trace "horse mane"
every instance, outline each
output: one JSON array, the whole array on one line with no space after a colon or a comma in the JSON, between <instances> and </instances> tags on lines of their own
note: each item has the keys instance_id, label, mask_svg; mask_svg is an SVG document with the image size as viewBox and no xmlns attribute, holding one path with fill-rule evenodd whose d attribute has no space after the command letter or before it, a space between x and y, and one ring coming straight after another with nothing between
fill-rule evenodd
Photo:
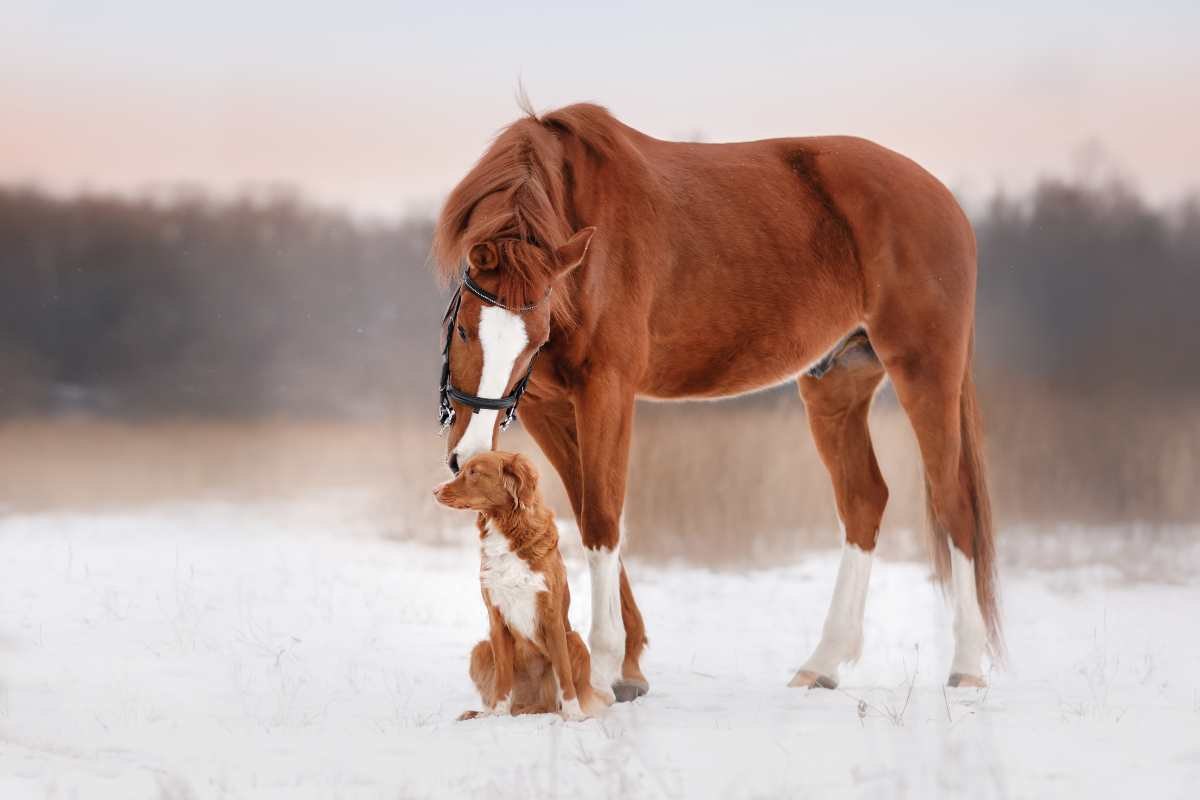
<instances>
[{"instance_id":1,"label":"horse mane","mask_svg":"<svg viewBox=\"0 0 1200 800\"><path fill-rule=\"evenodd\" d=\"M524 116L500 131L487 151L448 196L436 224L431 256L443 285L456 279L469 246L482 241L494 241L502 255L499 294L512 304L537 302L534 287L545 286L554 275L554 252L574 234L570 211L569 178L562 138L575 137L590 155L601 160L612 160L631 148L624 138L622 125L603 107L592 104L574 104L538 116L524 96L518 98ZM552 297L552 314L559 323L569 323L573 316L570 298L562 291ZM498 193L503 200L487 215L476 213L482 200Z\"/></svg>"}]
</instances>

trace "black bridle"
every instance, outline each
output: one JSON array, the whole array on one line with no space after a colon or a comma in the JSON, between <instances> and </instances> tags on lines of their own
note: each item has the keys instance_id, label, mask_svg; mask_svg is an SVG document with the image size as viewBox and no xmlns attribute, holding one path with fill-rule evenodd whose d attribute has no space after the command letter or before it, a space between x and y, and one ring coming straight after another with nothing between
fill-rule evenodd
<instances>
[{"instance_id":1,"label":"black bridle","mask_svg":"<svg viewBox=\"0 0 1200 800\"><path fill-rule=\"evenodd\" d=\"M456 415L451 399L472 408L472 414L483 410L506 411L500 427L504 432L516 417L517 406L527 387L534 361L541 347L531 356L529 365L524 375L516 384L510 393L500 398L485 398L463 392L452 385L450 377L450 363L449 352L464 289L472 293L488 304L515 313L523 313L535 309L549 297L549 290L543 299L535 303L523 306L510 306L505 304L496 296L479 286L464 268L461 277L461 286L454 292L444 316L445 340L442 351L443 359L439 404L439 421L443 432L454 422Z\"/></svg>"}]
</instances>

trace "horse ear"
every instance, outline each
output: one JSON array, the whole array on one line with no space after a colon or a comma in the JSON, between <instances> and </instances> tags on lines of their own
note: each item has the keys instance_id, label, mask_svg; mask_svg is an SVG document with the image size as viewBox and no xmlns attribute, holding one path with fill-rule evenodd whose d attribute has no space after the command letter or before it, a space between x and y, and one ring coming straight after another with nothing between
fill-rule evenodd
<instances>
[{"instance_id":1,"label":"horse ear","mask_svg":"<svg viewBox=\"0 0 1200 800\"><path fill-rule=\"evenodd\" d=\"M476 243L469 249L467 258L469 265L479 270L484 271L495 269L498 264L498 254L494 245L490 242Z\"/></svg>"},{"instance_id":2,"label":"horse ear","mask_svg":"<svg viewBox=\"0 0 1200 800\"><path fill-rule=\"evenodd\" d=\"M505 488L512 500L515 509L519 511L533 503L536 495L538 476L536 468L528 458L520 454L513 454L504 463L502 469Z\"/></svg>"},{"instance_id":3,"label":"horse ear","mask_svg":"<svg viewBox=\"0 0 1200 800\"><path fill-rule=\"evenodd\" d=\"M585 258L593 236L597 229L593 226L589 226L578 231L563 245L555 251L556 269L556 276L560 277L580 265Z\"/></svg>"}]
</instances>

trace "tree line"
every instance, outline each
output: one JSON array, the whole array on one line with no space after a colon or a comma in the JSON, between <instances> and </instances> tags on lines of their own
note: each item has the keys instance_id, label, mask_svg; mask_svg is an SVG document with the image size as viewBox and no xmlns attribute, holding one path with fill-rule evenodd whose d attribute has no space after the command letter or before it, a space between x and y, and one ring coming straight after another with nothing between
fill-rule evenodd
<instances>
[{"instance_id":1,"label":"tree line","mask_svg":"<svg viewBox=\"0 0 1200 800\"><path fill-rule=\"evenodd\" d=\"M0 415L82 412L116 416L379 415L431 409L438 366L438 326L443 300L427 266L432 223L428 218L369 223L282 192L222 201L194 192L154 200L101 196L56 197L28 187L0 188ZM1200 197L1156 208L1119 181L1101 185L1047 179L1023 197L996 194L974 217L980 251L977 362L983 384L1036 385L1065 395L1129 390L1181 397L1200 388L1192 347L1200 341Z\"/></svg>"}]
</instances>

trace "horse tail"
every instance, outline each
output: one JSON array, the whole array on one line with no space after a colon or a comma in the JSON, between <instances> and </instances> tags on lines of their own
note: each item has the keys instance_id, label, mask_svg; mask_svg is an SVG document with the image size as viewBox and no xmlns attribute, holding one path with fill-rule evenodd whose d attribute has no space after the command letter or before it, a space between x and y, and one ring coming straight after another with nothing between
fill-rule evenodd
<instances>
[{"instance_id":1,"label":"horse tail","mask_svg":"<svg viewBox=\"0 0 1200 800\"><path fill-rule=\"evenodd\" d=\"M960 475L973 516L974 529L972 538L973 562L977 599L986 628L989 650L994 660L1002 662L1005 650L999 608L993 519L988 491L983 446L982 422L973 374L974 350L974 336L972 332L968 345L968 355L960 393ZM935 571L940 583L945 586L950 575L949 532L938 521L928 480L926 480L926 508L929 528L933 536L932 547Z\"/></svg>"}]
</instances>

